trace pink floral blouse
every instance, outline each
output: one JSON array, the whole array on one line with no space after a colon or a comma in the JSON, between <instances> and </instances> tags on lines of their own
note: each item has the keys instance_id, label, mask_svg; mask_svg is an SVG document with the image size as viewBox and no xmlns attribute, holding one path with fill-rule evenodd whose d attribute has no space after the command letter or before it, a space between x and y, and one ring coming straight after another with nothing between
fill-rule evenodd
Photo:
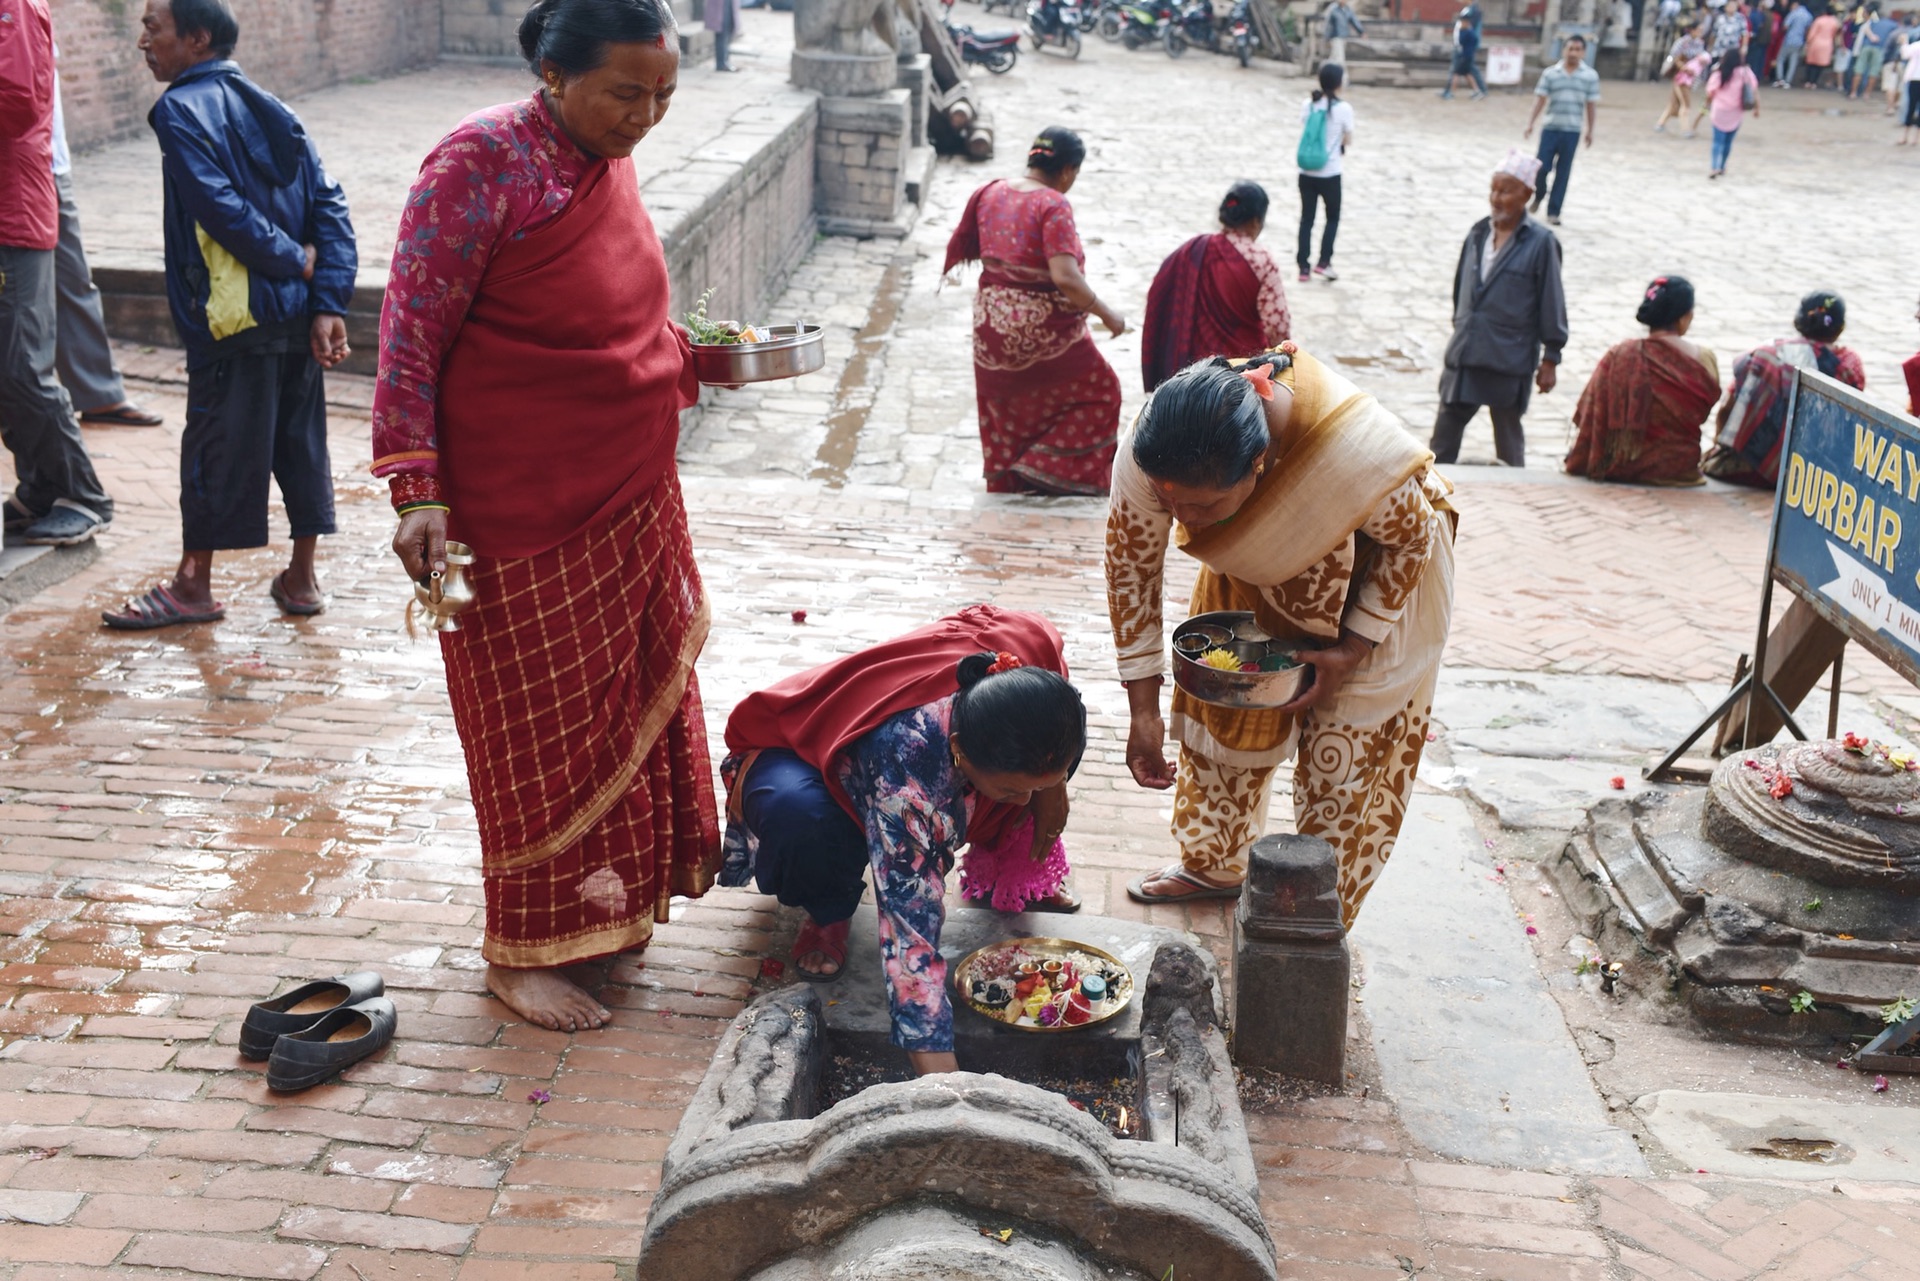
<instances>
[{"instance_id":1,"label":"pink floral blouse","mask_svg":"<svg viewBox=\"0 0 1920 1281\"><path fill-rule=\"evenodd\" d=\"M1229 229L1223 233L1226 239L1239 253L1253 272L1258 283L1257 306L1266 344L1273 347L1291 338L1290 311L1286 300L1281 269L1271 254L1254 239Z\"/></svg>"},{"instance_id":2,"label":"pink floral blouse","mask_svg":"<svg viewBox=\"0 0 1920 1281\"><path fill-rule=\"evenodd\" d=\"M985 268L1010 277L1051 282L1049 262L1055 256L1069 256L1084 268L1085 256L1068 198L1046 187L1026 191L1004 180L989 184L980 194L977 209L981 259Z\"/></svg>"},{"instance_id":3,"label":"pink floral blouse","mask_svg":"<svg viewBox=\"0 0 1920 1281\"><path fill-rule=\"evenodd\" d=\"M396 508L441 502L437 479L439 444L436 404L441 369L479 289L496 246L541 227L562 212L591 167L602 162L580 150L563 134L540 93L528 99L488 108L464 119L426 158L404 208L382 311L379 370L372 413L373 474L389 478Z\"/></svg>"}]
</instances>

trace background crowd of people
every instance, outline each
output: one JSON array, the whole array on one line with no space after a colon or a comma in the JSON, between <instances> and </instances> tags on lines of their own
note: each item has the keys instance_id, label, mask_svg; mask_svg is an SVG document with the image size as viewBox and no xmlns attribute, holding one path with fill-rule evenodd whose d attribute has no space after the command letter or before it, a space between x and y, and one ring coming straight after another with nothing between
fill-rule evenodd
<instances>
[{"instance_id":1,"label":"background crowd of people","mask_svg":"<svg viewBox=\"0 0 1920 1281\"><path fill-rule=\"evenodd\" d=\"M1820 0L1721 0L1701 8L1682 9L1679 0L1666 0L1659 11L1657 31L1669 44L1660 75L1672 79L1678 111L1662 115L1657 130L1676 114L1684 116L1692 90L1711 70L1722 85L1735 82L1735 68L1743 66L1755 82L1783 89L1830 90L1856 101L1884 100L1886 116L1904 115L1901 145L1913 145L1920 130L1920 9L1887 12L1879 1L1851 6Z\"/></svg>"}]
</instances>

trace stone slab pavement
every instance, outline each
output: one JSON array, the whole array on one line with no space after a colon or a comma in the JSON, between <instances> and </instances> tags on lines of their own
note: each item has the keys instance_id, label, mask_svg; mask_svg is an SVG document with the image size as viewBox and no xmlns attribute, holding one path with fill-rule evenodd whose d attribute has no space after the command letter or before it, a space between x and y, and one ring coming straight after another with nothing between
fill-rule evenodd
<instances>
[{"instance_id":1,"label":"stone slab pavement","mask_svg":"<svg viewBox=\"0 0 1920 1281\"><path fill-rule=\"evenodd\" d=\"M1416 1141L1436 1152L1482 1164L1590 1174L1646 1174L1646 1161L1630 1134L1610 1119L1534 961L1492 856L1463 800L1420 795L1410 807L1396 854L1394 891L1367 905L1350 937L1364 964L1364 995L1382 1086L1399 1104L1400 1118Z\"/></svg>"},{"instance_id":2,"label":"stone slab pavement","mask_svg":"<svg viewBox=\"0 0 1920 1281\"><path fill-rule=\"evenodd\" d=\"M153 582L175 557L178 352L123 349L123 363L171 424L163 430L86 433L122 511L93 565L0 618L0 1281L117 1276L628 1278L662 1150L720 1031L778 947L784 924L759 895L730 891L676 907L651 948L608 967L613 1028L570 1037L519 1025L480 987L474 822L433 646L406 638L383 495L364 475L366 380L333 379L333 444L344 532L324 549L329 613L288 622L265 599L279 549L223 556L216 578L232 612L220 627L134 638L101 633L96 613ZM1227 921L1220 906L1139 909L1120 887L1169 857L1164 799L1132 787L1120 758L1124 712L1103 636L1099 504L979 496L963 291L934 291L931 259L967 190L1005 162L943 165L923 225L905 245L824 243L780 308L833 287L839 326L831 366L808 386L714 395L681 451L717 628L701 670L715 729L736 697L775 676L978 598L1044 609L1061 624L1088 697L1095 737L1076 787L1072 847L1090 910L1188 929L1223 953ZM1831 1186L1687 1175L1637 1127L1661 1177L1570 1176L1441 1159L1413 1133L1371 1069L1365 1001L1356 1003L1356 1078L1348 1094L1269 1105L1253 1117L1266 1212L1293 1277L1530 1278L1904 1276L1920 1238L1911 1185L1839 1179ZM1724 679L1751 632L1764 518L1751 494L1604 489L1528 472L1463 468L1460 594L1452 661L1475 670L1630 677L1655 694ZM1648 105L1610 86L1603 147L1582 159L1568 268L1581 287L1572 368L1623 334L1637 284L1675 255L1714 288L1701 333L1726 352L1770 336L1799 284L1738 257L1834 182L1810 157L1879 176L1879 122L1783 106L1741 143L1734 184L1688 187L1686 144L1634 137L1612 103ZM1159 255L1205 224L1218 186L1250 171L1284 197L1295 84L1215 59L1168 60L1092 47L1080 65L1036 57L992 84L1003 138L1063 116L1096 142L1077 200L1096 273L1135 311ZM1303 340L1348 361L1416 422L1431 394L1452 251L1526 105L1506 98L1443 116L1420 95L1365 93L1341 280L1297 297ZM231 1049L246 1004L301 979L370 963L386 972L403 1016L395 1049L321 1089L279 1100ZM1907 297L1879 275L1846 287L1874 378L1908 350ZM1173 112L1141 112L1141 87L1257 126L1199 136ZM1858 186L1863 222L1892 226L1903 169ZM1891 707L1903 696L1856 662L1848 683ZM1376 902L1419 891L1390 868ZM1129 385L1136 347L1111 347ZM1914 1102L1902 1082L1880 1103Z\"/></svg>"}]
</instances>

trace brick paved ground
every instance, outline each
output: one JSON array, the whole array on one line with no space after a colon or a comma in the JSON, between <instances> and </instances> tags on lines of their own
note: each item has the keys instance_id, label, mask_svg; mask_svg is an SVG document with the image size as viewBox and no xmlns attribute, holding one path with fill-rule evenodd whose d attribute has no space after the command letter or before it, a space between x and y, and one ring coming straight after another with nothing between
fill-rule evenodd
<instances>
[{"instance_id":1,"label":"brick paved ground","mask_svg":"<svg viewBox=\"0 0 1920 1281\"><path fill-rule=\"evenodd\" d=\"M627 1277L668 1134L725 1021L741 1004L780 927L762 898L732 891L679 907L650 950L615 961L601 994L617 1011L611 1029L570 1037L517 1024L481 990L473 819L433 647L403 634L405 588L383 551L390 523L377 488L363 479L365 382L336 379L334 435L344 531L324 549L330 612L304 623L281 620L265 597L275 550L223 558L217 580L232 614L220 627L134 638L101 633L96 614L161 575L175 554L174 445L182 406L172 352L125 352L126 362L174 425L165 431L88 433L122 511L99 563L0 621L0 1281L115 1275L474 1279ZM827 246L802 280L873 281L907 264L899 325L861 350L844 315L834 364L813 387L766 393L764 406L718 397L686 445L697 541L718 612L703 678L716 724L737 696L774 675L974 598L1043 607L1061 623L1089 697L1096 739L1077 783L1072 847L1092 910L1137 915L1119 885L1167 857L1162 800L1123 780L1120 691L1104 679L1098 504L985 500L974 493L969 384L951 339L965 300L932 293L923 254L937 225L903 248ZM1446 1163L1415 1149L1376 1090L1276 1106L1253 1118L1266 1212L1293 1278L1585 1278L1907 1276L1920 1233L1912 1188L1695 1179L1583 1180ZM1764 517L1747 494L1603 489L1539 476L1465 471L1456 662L1477 667L1721 679L1749 631ZM382 969L403 1015L395 1048L331 1085L282 1100L231 1049L246 1004L298 979L365 964ZM1387 223L1410 227L1427 103L1380 94L1362 108L1378 129L1381 227L1355 227L1356 255L1400 253ZM1299 307L1333 353L1371 360L1365 318L1404 305L1375 286L1343 281L1356 301L1351 315L1324 289ZM997 85L1008 98L1107 85L1087 119L1121 119L1097 54L1079 71L1035 58ZM1155 911L1220 948L1225 914L1217 907ZM1149 212L1106 202L1105 255ZM1491 133L1434 144L1476 171ZM936 219L979 174L959 168L941 178ZM840 439L828 419L852 397L871 410ZM1382 380L1414 406L1430 370ZM1450 241L1472 201L1448 196L1439 241ZM848 355L868 354L867 373L834 387ZM1593 209L1617 208L1592 166ZM1741 263L1706 261L1719 280L1740 281ZM1214 75L1207 60L1185 59L1179 77ZM1195 161L1220 172L1225 139Z\"/></svg>"}]
</instances>

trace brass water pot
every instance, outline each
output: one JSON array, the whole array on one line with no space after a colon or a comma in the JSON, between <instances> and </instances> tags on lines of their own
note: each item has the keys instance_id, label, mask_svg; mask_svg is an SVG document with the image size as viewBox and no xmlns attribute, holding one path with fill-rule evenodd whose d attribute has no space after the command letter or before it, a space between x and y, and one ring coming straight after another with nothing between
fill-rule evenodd
<instances>
[{"instance_id":1,"label":"brass water pot","mask_svg":"<svg viewBox=\"0 0 1920 1281\"><path fill-rule=\"evenodd\" d=\"M432 629L438 632L460 631L458 615L473 605L476 599L475 589L466 572L474 562L472 548L464 543L449 541L446 545L446 568L444 572L431 572L427 581L415 583L416 598Z\"/></svg>"}]
</instances>

